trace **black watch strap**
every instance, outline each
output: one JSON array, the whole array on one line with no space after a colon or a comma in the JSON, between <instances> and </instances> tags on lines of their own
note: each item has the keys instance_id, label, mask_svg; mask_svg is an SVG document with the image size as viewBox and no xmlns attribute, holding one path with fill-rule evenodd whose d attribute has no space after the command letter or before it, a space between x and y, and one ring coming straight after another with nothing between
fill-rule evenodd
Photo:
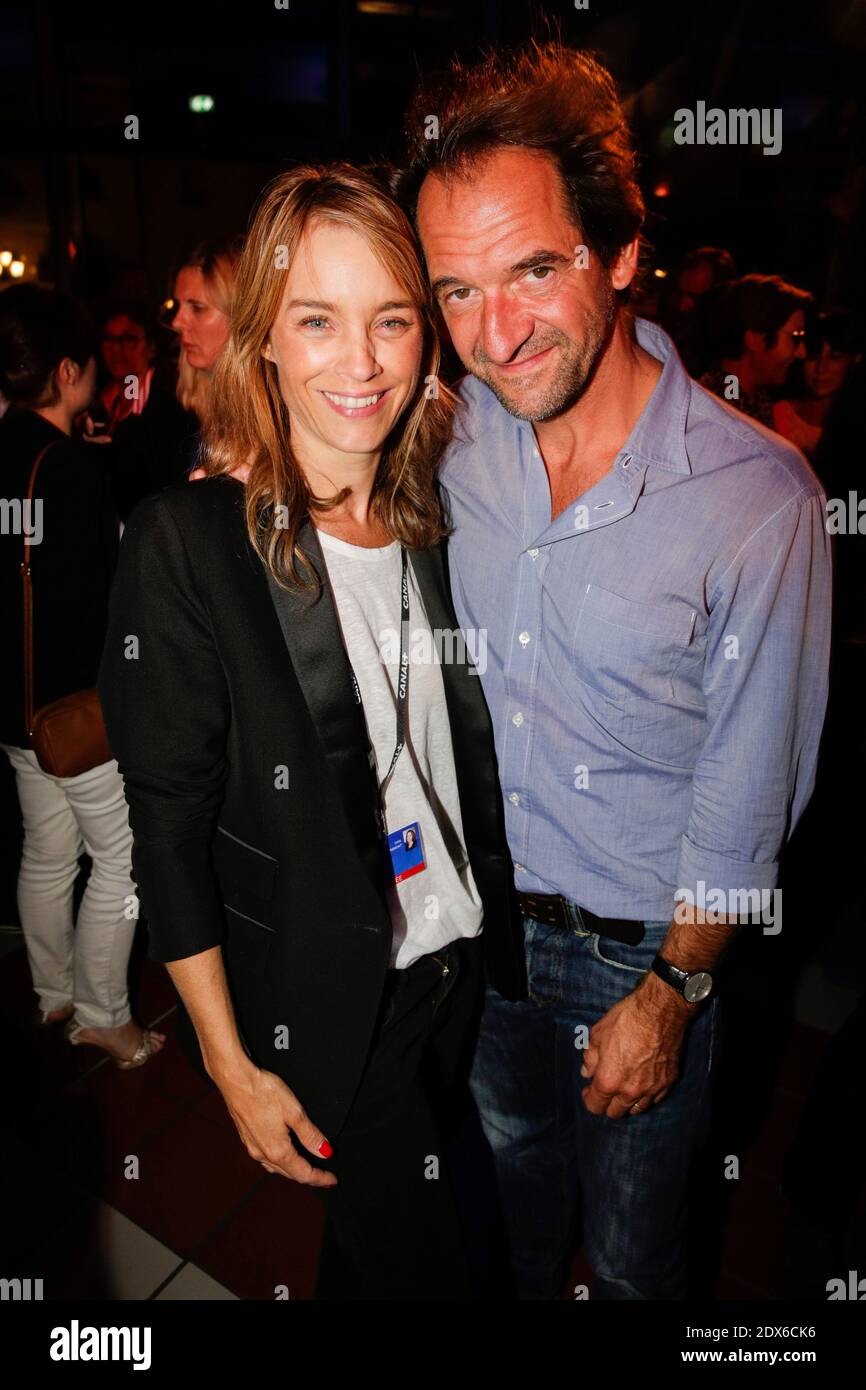
<instances>
[{"instance_id":1,"label":"black watch strap","mask_svg":"<svg viewBox=\"0 0 866 1390\"><path fill-rule=\"evenodd\" d=\"M712 975L707 971L686 971L673 965L658 953L652 963L652 970L671 987L681 994L688 1003L693 1004L700 1003L711 994L714 984Z\"/></svg>"}]
</instances>

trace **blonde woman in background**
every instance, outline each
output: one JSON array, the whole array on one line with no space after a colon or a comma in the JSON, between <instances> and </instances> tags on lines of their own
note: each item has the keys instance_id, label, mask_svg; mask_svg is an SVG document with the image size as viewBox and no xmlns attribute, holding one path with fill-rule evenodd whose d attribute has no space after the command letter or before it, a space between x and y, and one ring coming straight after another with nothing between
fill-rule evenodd
<instances>
[{"instance_id":1,"label":"blonde woman in background","mask_svg":"<svg viewBox=\"0 0 866 1390\"><path fill-rule=\"evenodd\" d=\"M182 262L175 276L170 326L180 337L177 395L181 405L204 425L208 417L213 370L229 338L236 269L241 249L240 239L199 242Z\"/></svg>"}]
</instances>

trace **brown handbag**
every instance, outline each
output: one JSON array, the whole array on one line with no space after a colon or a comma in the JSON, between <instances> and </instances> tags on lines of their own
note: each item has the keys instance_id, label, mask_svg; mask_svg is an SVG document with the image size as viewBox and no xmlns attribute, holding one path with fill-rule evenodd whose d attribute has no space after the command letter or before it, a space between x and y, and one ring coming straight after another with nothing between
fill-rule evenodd
<instances>
[{"instance_id":1,"label":"brown handbag","mask_svg":"<svg viewBox=\"0 0 866 1390\"><path fill-rule=\"evenodd\" d=\"M74 777L112 759L97 690L93 688L69 694L33 712L33 597L30 564L30 539L24 532L24 556L21 566L23 589L23 619L25 699L25 728L40 767L54 777ZM32 467L28 486L27 501L31 503L37 470L52 441L39 452Z\"/></svg>"}]
</instances>

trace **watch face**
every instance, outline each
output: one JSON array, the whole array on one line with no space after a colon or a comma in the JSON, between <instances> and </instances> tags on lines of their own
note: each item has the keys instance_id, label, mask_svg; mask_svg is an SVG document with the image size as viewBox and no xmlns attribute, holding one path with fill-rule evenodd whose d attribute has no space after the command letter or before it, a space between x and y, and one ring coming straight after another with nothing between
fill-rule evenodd
<instances>
[{"instance_id":1,"label":"watch face","mask_svg":"<svg viewBox=\"0 0 866 1390\"><path fill-rule=\"evenodd\" d=\"M712 975L704 971L691 974L685 984L683 990L684 997L688 1003L697 1003L708 997L713 987Z\"/></svg>"}]
</instances>

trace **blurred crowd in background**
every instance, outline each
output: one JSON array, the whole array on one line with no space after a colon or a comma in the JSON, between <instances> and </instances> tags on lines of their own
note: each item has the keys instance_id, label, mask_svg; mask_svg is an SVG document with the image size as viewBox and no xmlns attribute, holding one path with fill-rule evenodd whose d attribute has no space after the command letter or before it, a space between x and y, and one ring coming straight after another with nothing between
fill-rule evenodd
<instances>
[{"instance_id":1,"label":"blurred crowd in background","mask_svg":"<svg viewBox=\"0 0 866 1390\"><path fill-rule=\"evenodd\" d=\"M40 360L33 365L44 380L59 363L47 360L53 350L65 356L75 337L77 350L95 358L93 399L73 419L73 436L87 446L103 446L118 519L123 524L140 498L193 470L201 432L207 421L211 374L229 335L235 268L243 240L237 237L199 243L180 256L165 299L159 304L140 294L112 293L85 307L66 301L70 318L70 342L39 341L46 290L31 283L13 286L0 297L0 351L5 359L20 354L28 320L32 322L30 349ZM689 251L670 272L647 269L632 294L633 313L656 321L671 335L691 376L737 409L792 441L810 461L830 498L846 498L858 485L854 428L864 384L863 325L845 304L818 304L813 294L772 274L740 274L731 253L720 246L705 246ZM842 555L836 619L849 639L866 641L866 596L852 557ZM454 354L445 355L451 385L462 370ZM0 413L11 403L0 395Z\"/></svg>"}]
</instances>

